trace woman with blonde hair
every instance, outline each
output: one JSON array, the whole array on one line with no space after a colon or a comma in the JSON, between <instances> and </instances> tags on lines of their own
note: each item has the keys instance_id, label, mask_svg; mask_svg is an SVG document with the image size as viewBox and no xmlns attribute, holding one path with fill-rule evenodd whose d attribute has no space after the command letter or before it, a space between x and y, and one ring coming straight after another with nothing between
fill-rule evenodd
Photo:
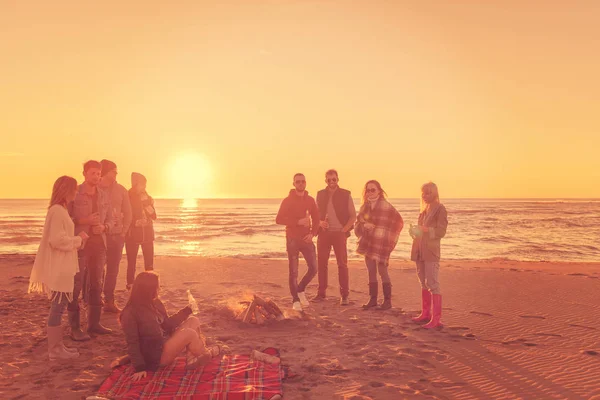
<instances>
[{"instance_id":1,"label":"woman with blonde hair","mask_svg":"<svg viewBox=\"0 0 600 400\"><path fill-rule=\"evenodd\" d=\"M73 300L74 279L79 267L78 263L77 250L83 247L89 236L84 232L74 236L74 224L67 211L68 204L74 200L77 192L77 182L74 178L67 176L61 176L54 184L52 194L43 230L41 242L32 269L28 291L30 293L45 293L51 301L49 316L47 323L48 351L50 360L75 358L79 356L77 349L68 348L63 345L63 331L61 325L61 318L67 303Z\"/></svg>"},{"instance_id":2,"label":"woman with blonde hair","mask_svg":"<svg viewBox=\"0 0 600 400\"><path fill-rule=\"evenodd\" d=\"M375 180L370 180L365 185L363 192L363 201L357 217L355 232L359 239L357 253L364 256L369 278L369 301L363 305L363 309L370 309L377 306L378 288L377 272L381 276L384 299L378 310L386 310L391 308L391 282L388 272L389 258L397 243L398 238L403 226L403 221L400 214L386 199L386 193L382 188L379 182Z\"/></svg>"},{"instance_id":3,"label":"woman with blonde hair","mask_svg":"<svg viewBox=\"0 0 600 400\"><path fill-rule=\"evenodd\" d=\"M447 211L444 205L440 203L438 187L432 182L428 182L421 187L421 210L418 220L418 226L410 226L410 235L413 239L411 254L411 260L416 262L417 274L421 285L422 309L421 314L412 320L416 322L427 322L423 327L428 329L441 327L442 296L439 281L439 274L441 250L440 240L445 236L448 224Z\"/></svg>"}]
</instances>

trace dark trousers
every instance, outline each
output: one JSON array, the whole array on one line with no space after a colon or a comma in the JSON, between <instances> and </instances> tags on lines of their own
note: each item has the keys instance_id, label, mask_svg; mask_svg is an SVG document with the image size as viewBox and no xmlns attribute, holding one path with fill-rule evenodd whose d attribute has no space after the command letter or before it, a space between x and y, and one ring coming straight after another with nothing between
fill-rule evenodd
<instances>
[{"instance_id":1,"label":"dark trousers","mask_svg":"<svg viewBox=\"0 0 600 400\"><path fill-rule=\"evenodd\" d=\"M139 248L141 245L144 261L144 266L146 271L150 271L153 270L154 246L153 242L145 242L140 245L140 244L133 242L128 241L125 245L126 249L127 261L127 284L133 284L135 279L136 268L136 264Z\"/></svg>"},{"instance_id":2,"label":"dark trousers","mask_svg":"<svg viewBox=\"0 0 600 400\"><path fill-rule=\"evenodd\" d=\"M390 279L388 271L388 264L385 262L377 262L376 260L369 258L365 258L365 263L367 267L369 279L369 283L378 283L377 276L378 271L383 283L390 283Z\"/></svg>"},{"instance_id":3,"label":"dark trousers","mask_svg":"<svg viewBox=\"0 0 600 400\"><path fill-rule=\"evenodd\" d=\"M116 285L124 244L124 239L119 233L114 235L108 235L107 238L106 265L106 273L104 285L104 296L106 301L110 303L114 301L114 292Z\"/></svg>"},{"instance_id":4,"label":"dark trousers","mask_svg":"<svg viewBox=\"0 0 600 400\"><path fill-rule=\"evenodd\" d=\"M104 266L106 259L106 250L103 245L92 245L89 242L84 249L78 251L79 272L75 273L74 281L73 300L68 306L69 311L79 311L79 297L81 293L85 302L91 306L102 306L102 301L101 296L102 290Z\"/></svg>"},{"instance_id":5,"label":"dark trousers","mask_svg":"<svg viewBox=\"0 0 600 400\"><path fill-rule=\"evenodd\" d=\"M347 234L343 232L339 232L321 231L318 236L317 244L318 264L318 279L319 283L318 294L325 297L328 284L328 264L331 248L333 248L338 267L340 294L343 298L349 296L349 277L347 261Z\"/></svg>"},{"instance_id":6,"label":"dark trousers","mask_svg":"<svg viewBox=\"0 0 600 400\"><path fill-rule=\"evenodd\" d=\"M286 238L286 248L288 256L289 266L289 286L291 295L294 301L299 301L298 292L304 292L305 288L315 276L317 273L317 268L316 251L315 246L312 242L308 243L299 238ZM298 285L299 261L299 255L301 252L307 264L308 269L301 281Z\"/></svg>"}]
</instances>

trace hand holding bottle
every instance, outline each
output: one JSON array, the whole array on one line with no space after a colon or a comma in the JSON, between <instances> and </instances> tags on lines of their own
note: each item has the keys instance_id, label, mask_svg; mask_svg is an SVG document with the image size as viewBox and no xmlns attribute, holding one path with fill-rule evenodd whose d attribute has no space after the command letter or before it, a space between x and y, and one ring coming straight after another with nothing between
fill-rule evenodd
<instances>
[{"instance_id":1,"label":"hand holding bottle","mask_svg":"<svg viewBox=\"0 0 600 400\"><path fill-rule=\"evenodd\" d=\"M196 300L191 293L191 292L188 288L187 292L188 300L188 304L191 309L193 314L196 315L199 313L199 309L198 304Z\"/></svg>"}]
</instances>

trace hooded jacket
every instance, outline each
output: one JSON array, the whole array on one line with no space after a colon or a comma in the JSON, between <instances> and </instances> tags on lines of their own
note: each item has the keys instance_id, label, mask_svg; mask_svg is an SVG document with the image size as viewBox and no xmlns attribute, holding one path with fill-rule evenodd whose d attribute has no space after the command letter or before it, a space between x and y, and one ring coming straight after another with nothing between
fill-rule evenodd
<instances>
[{"instance_id":1,"label":"hooded jacket","mask_svg":"<svg viewBox=\"0 0 600 400\"><path fill-rule=\"evenodd\" d=\"M146 183L146 178L141 174L133 172L131 176L132 187L129 191L129 197L131 205L132 216L132 220L129 231L128 240L139 244L154 241L154 235L153 222L157 217L153 198L145 191L139 194L135 190L135 185L139 183Z\"/></svg>"},{"instance_id":2,"label":"hooded jacket","mask_svg":"<svg viewBox=\"0 0 600 400\"><path fill-rule=\"evenodd\" d=\"M281 203L276 219L277 224L286 226L286 237L296 239L301 239L311 232L315 237L319 229L319 210L313 197L309 196L306 190L303 196L298 196L296 190L292 189L287 197ZM304 226L298 225L298 221L309 215L311 218L311 222L310 226Z\"/></svg>"}]
</instances>

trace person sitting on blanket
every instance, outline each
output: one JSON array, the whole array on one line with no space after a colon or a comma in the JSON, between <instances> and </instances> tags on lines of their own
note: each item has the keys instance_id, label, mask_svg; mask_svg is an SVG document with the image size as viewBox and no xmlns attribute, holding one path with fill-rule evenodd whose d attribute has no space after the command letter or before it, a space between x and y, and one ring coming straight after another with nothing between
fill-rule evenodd
<instances>
[{"instance_id":1,"label":"person sitting on blanket","mask_svg":"<svg viewBox=\"0 0 600 400\"><path fill-rule=\"evenodd\" d=\"M205 364L212 358L220 355L220 346L215 346L207 348L200 327L200 321L193 314L189 305L172 316L168 316L165 306L158 297L159 289L159 276L154 272L149 271L140 273L135 279L128 302L120 316L120 322L126 338L128 355L114 362L112 366L122 365L129 359L132 363L135 370L132 379L136 381L145 377L147 371L154 371L173 362L182 351L187 348L188 352L188 367L194 368Z\"/></svg>"}]
</instances>

